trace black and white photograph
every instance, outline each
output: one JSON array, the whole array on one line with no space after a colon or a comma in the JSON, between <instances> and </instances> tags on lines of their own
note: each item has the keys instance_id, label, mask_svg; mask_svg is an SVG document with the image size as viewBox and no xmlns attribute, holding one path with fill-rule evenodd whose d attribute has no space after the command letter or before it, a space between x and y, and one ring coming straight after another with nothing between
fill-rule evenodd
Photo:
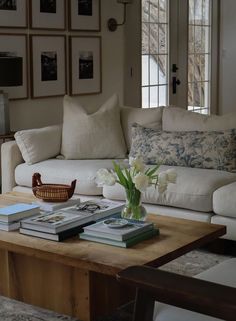
<instances>
[{"instance_id":1,"label":"black and white photograph","mask_svg":"<svg viewBox=\"0 0 236 321\"><path fill-rule=\"evenodd\" d=\"M91 16L92 16L93 6L92 0L78 0L78 15Z\"/></svg>"},{"instance_id":2,"label":"black and white photograph","mask_svg":"<svg viewBox=\"0 0 236 321\"><path fill-rule=\"evenodd\" d=\"M56 4L57 4L56 0L40 0L40 12L47 13L56 13Z\"/></svg>"},{"instance_id":3,"label":"black and white photograph","mask_svg":"<svg viewBox=\"0 0 236 321\"><path fill-rule=\"evenodd\" d=\"M20 66L18 70L21 70L19 76L16 86L10 86L0 87L0 92L1 90L6 91L10 100L27 99L28 97L28 76L27 78L28 73L27 42L27 34L16 34L2 33L0 36L0 59L4 57L4 58L9 57L18 57L22 58L22 67ZM15 67L9 67L14 70Z\"/></svg>"},{"instance_id":4,"label":"black and white photograph","mask_svg":"<svg viewBox=\"0 0 236 321\"><path fill-rule=\"evenodd\" d=\"M92 51L84 52L83 51L79 53L79 79L92 79L93 77L93 53Z\"/></svg>"},{"instance_id":5,"label":"black and white photograph","mask_svg":"<svg viewBox=\"0 0 236 321\"><path fill-rule=\"evenodd\" d=\"M16 0L0 0L0 10L17 10L17 5Z\"/></svg>"},{"instance_id":6,"label":"black and white photograph","mask_svg":"<svg viewBox=\"0 0 236 321\"><path fill-rule=\"evenodd\" d=\"M65 95L67 91L66 70L66 35L61 35L35 34L30 36L30 49L32 57L31 64L31 98L39 98L55 96L60 96Z\"/></svg>"},{"instance_id":7,"label":"black and white photograph","mask_svg":"<svg viewBox=\"0 0 236 321\"><path fill-rule=\"evenodd\" d=\"M41 55L41 80L44 81L52 81L57 80L57 53L53 51L51 52L42 52Z\"/></svg>"},{"instance_id":8,"label":"black and white photograph","mask_svg":"<svg viewBox=\"0 0 236 321\"><path fill-rule=\"evenodd\" d=\"M0 27L7 28L27 28L28 24L27 13L27 0L0 0Z\"/></svg>"},{"instance_id":9,"label":"black and white photograph","mask_svg":"<svg viewBox=\"0 0 236 321\"><path fill-rule=\"evenodd\" d=\"M101 25L100 0L70 0L69 3L69 30L88 31L100 31L101 27Z\"/></svg>"},{"instance_id":10,"label":"black and white photograph","mask_svg":"<svg viewBox=\"0 0 236 321\"><path fill-rule=\"evenodd\" d=\"M101 36L69 36L70 47L70 61L69 59L70 67L70 95L81 95L101 93L102 87L101 71L102 69L101 62Z\"/></svg>"},{"instance_id":11,"label":"black and white photograph","mask_svg":"<svg viewBox=\"0 0 236 321\"><path fill-rule=\"evenodd\" d=\"M61 30L65 30L66 26L66 0L30 0L30 29Z\"/></svg>"}]
</instances>

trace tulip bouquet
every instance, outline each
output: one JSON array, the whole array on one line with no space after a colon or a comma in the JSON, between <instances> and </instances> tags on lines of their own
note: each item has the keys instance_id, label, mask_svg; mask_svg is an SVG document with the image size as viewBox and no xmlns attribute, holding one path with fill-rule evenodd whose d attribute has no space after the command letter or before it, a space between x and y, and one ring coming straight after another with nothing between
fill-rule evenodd
<instances>
[{"instance_id":1,"label":"tulip bouquet","mask_svg":"<svg viewBox=\"0 0 236 321\"><path fill-rule=\"evenodd\" d=\"M97 174L96 179L98 185L102 186L106 185L111 186L117 183L124 187L126 192L126 205L122 211L121 216L125 218L140 220L144 220L146 215L146 210L141 204L141 193L146 191L149 186L153 185L158 188L158 193L164 193L169 183L175 183L177 175L174 169L169 169L158 174L159 165L149 168L145 166L141 158L133 158L129 160L129 167L123 166L113 161L114 170L102 169L98 170Z\"/></svg>"}]
</instances>

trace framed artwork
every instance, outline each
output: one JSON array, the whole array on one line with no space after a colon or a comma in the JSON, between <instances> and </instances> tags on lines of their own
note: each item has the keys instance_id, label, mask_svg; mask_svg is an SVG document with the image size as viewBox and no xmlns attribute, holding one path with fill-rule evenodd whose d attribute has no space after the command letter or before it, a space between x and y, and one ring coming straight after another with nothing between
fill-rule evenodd
<instances>
[{"instance_id":1,"label":"framed artwork","mask_svg":"<svg viewBox=\"0 0 236 321\"><path fill-rule=\"evenodd\" d=\"M100 0L70 0L69 3L69 26L70 30L93 31L100 31L100 22L101 18L100 9Z\"/></svg>"},{"instance_id":2,"label":"framed artwork","mask_svg":"<svg viewBox=\"0 0 236 321\"><path fill-rule=\"evenodd\" d=\"M54 96L60 96L66 94L66 39L64 35L31 35L30 38L31 66L31 94L32 98L38 98Z\"/></svg>"},{"instance_id":3,"label":"framed artwork","mask_svg":"<svg viewBox=\"0 0 236 321\"><path fill-rule=\"evenodd\" d=\"M66 13L65 6L65 0L30 0L30 27L33 29L44 29L61 30L65 30L65 24L66 18L65 11Z\"/></svg>"},{"instance_id":4,"label":"framed artwork","mask_svg":"<svg viewBox=\"0 0 236 321\"><path fill-rule=\"evenodd\" d=\"M71 36L70 39L70 95L79 95L100 93L102 85L101 84L101 38L98 36Z\"/></svg>"},{"instance_id":5,"label":"framed artwork","mask_svg":"<svg viewBox=\"0 0 236 321\"><path fill-rule=\"evenodd\" d=\"M0 57L22 57L22 85L14 87L0 87L0 90L2 90L8 94L9 99L13 100L20 99L24 99L28 98L28 79L27 60L28 62L27 53L27 34L0 34Z\"/></svg>"},{"instance_id":6,"label":"framed artwork","mask_svg":"<svg viewBox=\"0 0 236 321\"><path fill-rule=\"evenodd\" d=\"M27 17L27 0L1 0L0 3L0 27L15 28L26 28L28 24Z\"/></svg>"}]
</instances>

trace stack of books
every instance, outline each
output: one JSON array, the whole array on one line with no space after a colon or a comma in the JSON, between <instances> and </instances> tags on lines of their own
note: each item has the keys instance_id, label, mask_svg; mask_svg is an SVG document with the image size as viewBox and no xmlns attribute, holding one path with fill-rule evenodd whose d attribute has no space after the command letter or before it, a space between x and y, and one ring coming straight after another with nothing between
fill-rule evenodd
<instances>
[{"instance_id":1,"label":"stack of books","mask_svg":"<svg viewBox=\"0 0 236 321\"><path fill-rule=\"evenodd\" d=\"M94 200L88 201L52 212L48 213L41 214L24 220L21 223L20 233L27 235L34 236L55 241L61 241L79 234L84 226L91 224L100 219L114 214L120 212L123 204L102 199L103 200Z\"/></svg>"},{"instance_id":2,"label":"stack of books","mask_svg":"<svg viewBox=\"0 0 236 321\"><path fill-rule=\"evenodd\" d=\"M87 240L102 243L116 246L125 248L130 247L140 242L148 239L154 236L159 234L158 228L155 228L154 224L150 222L120 220L126 223L120 226L120 227L113 225L113 228L109 227L109 220L103 220L105 221L100 221L94 224L84 227L84 232L79 234L79 238L83 240ZM114 220L119 221L119 219L114 219ZM111 223L113 220L110 219Z\"/></svg>"},{"instance_id":3,"label":"stack of books","mask_svg":"<svg viewBox=\"0 0 236 321\"><path fill-rule=\"evenodd\" d=\"M44 211L49 212L57 210L68 207L74 205L78 205L80 202L80 198L72 198L65 202L47 202L39 199L34 202L35 205L36 203L39 207L40 205L40 210Z\"/></svg>"},{"instance_id":4,"label":"stack of books","mask_svg":"<svg viewBox=\"0 0 236 321\"><path fill-rule=\"evenodd\" d=\"M1 208L0 209L0 230L9 231L7 232L19 229L20 225L20 221L25 218L38 214L40 212L40 208L38 205L32 204L21 203L17 203L17 204L12 205Z\"/></svg>"}]
</instances>

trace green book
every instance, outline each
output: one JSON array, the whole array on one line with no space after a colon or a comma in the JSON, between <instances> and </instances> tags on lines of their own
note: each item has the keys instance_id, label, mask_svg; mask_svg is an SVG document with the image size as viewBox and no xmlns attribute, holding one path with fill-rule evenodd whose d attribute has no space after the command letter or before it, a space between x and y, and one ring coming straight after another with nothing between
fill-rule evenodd
<instances>
[{"instance_id":1,"label":"green book","mask_svg":"<svg viewBox=\"0 0 236 321\"><path fill-rule=\"evenodd\" d=\"M140 242L151 238L159 234L159 229L155 229L157 228L150 230L139 234L125 241L119 241L103 237L94 236L90 235L85 232L79 234L79 238L83 240L85 240L97 242L120 247L127 248L132 246Z\"/></svg>"}]
</instances>

